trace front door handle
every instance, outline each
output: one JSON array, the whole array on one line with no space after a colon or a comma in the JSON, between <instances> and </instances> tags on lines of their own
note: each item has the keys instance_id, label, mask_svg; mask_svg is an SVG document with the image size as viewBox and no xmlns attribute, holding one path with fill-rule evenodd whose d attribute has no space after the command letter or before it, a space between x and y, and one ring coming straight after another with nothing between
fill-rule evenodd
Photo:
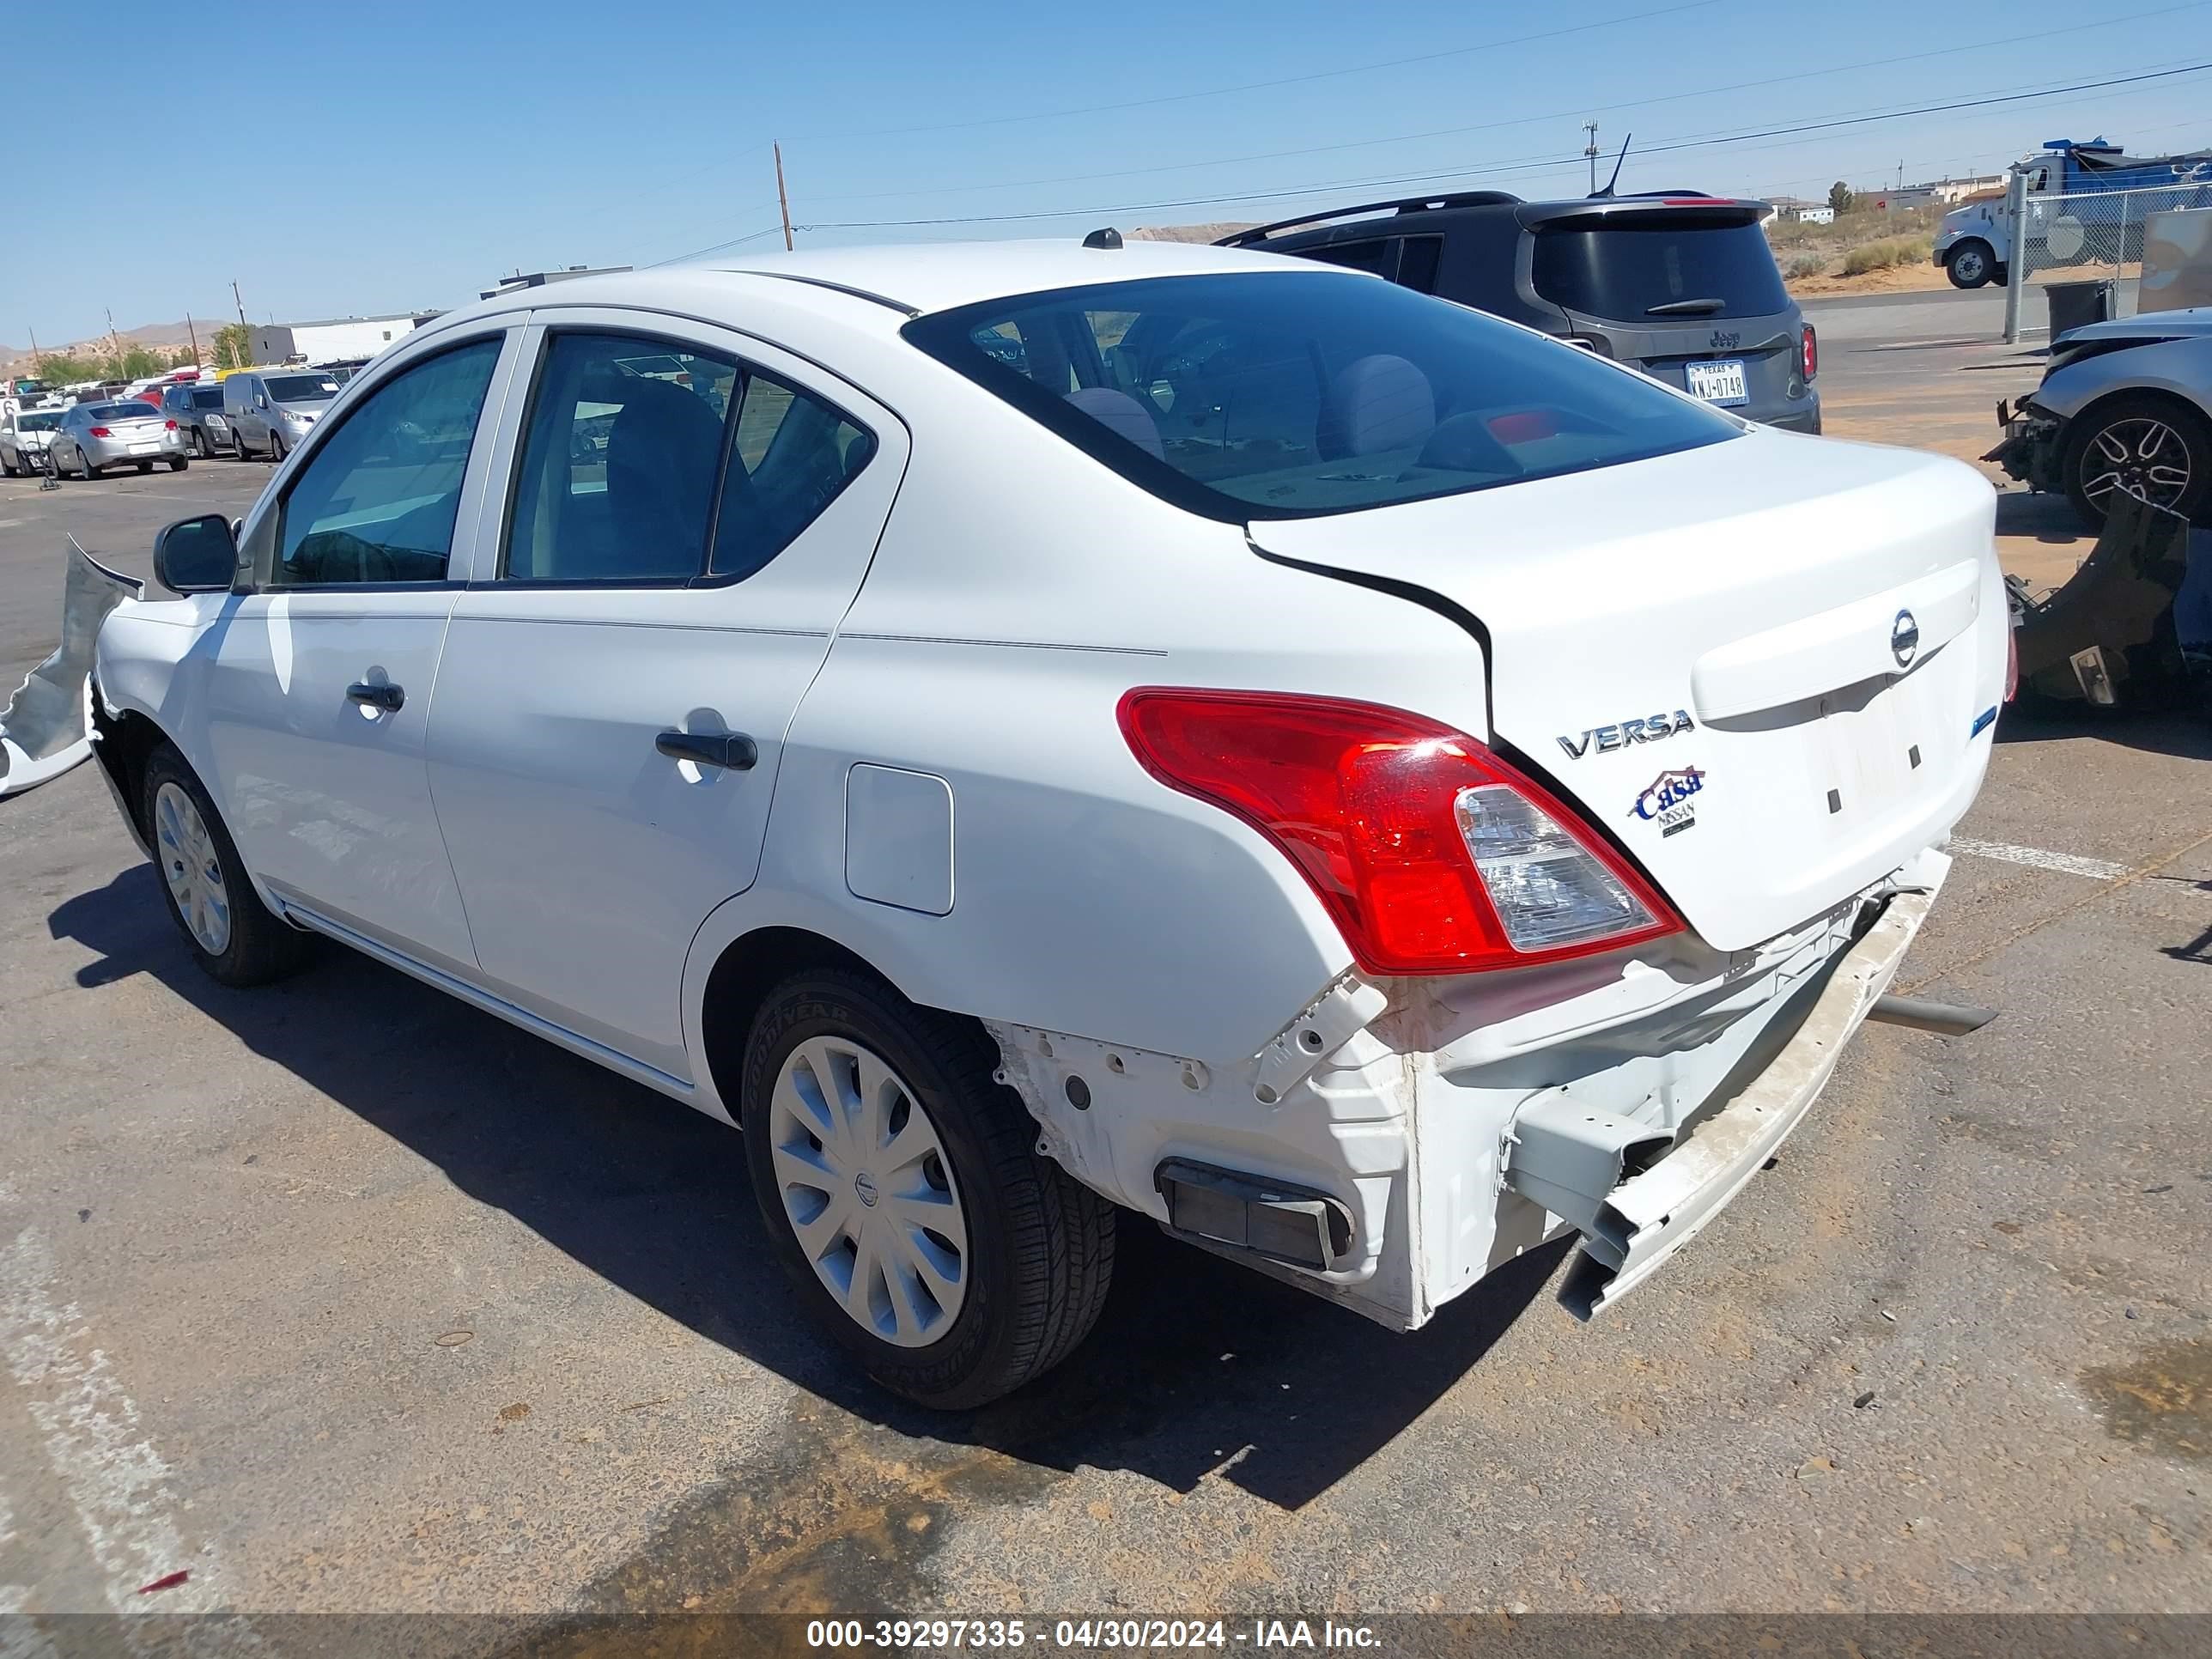
<instances>
[{"instance_id":1,"label":"front door handle","mask_svg":"<svg viewBox=\"0 0 2212 1659\"><path fill-rule=\"evenodd\" d=\"M757 761L757 748L753 739L743 733L693 733L669 729L659 733L654 744L660 754L678 760L687 760L701 766L738 771L750 770Z\"/></svg>"},{"instance_id":2,"label":"front door handle","mask_svg":"<svg viewBox=\"0 0 2212 1659\"><path fill-rule=\"evenodd\" d=\"M404 701L404 689L397 684L356 682L348 687L346 695L352 702L386 712L397 712L403 707Z\"/></svg>"}]
</instances>

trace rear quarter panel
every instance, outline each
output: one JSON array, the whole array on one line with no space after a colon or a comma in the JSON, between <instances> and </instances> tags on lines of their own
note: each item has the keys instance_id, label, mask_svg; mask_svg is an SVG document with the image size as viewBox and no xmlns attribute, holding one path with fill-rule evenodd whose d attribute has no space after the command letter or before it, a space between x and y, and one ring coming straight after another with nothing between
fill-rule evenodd
<instances>
[{"instance_id":1,"label":"rear quarter panel","mask_svg":"<svg viewBox=\"0 0 2212 1659\"><path fill-rule=\"evenodd\" d=\"M707 973L726 944L761 926L804 926L846 943L919 1002L1196 1059L1251 1055L1351 962L1341 935L1285 856L1229 814L1167 788L1139 768L1121 736L1115 710L1123 691L1146 684L1280 690L1407 707L1477 734L1488 728L1484 662L1475 639L1437 613L1404 599L1261 559L1236 527L1169 507L949 372L896 403L915 433L908 472L868 576L788 734L758 882L709 918L686 974L695 1023ZM941 916L854 897L844 874L848 774L860 762L943 777L953 793L953 903Z\"/></svg>"}]
</instances>

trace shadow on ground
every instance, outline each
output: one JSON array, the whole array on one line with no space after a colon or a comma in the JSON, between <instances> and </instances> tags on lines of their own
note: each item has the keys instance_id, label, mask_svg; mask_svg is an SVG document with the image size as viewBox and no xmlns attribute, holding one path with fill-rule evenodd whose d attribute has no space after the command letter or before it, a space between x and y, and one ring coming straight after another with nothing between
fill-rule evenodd
<instances>
[{"instance_id":1,"label":"shadow on ground","mask_svg":"<svg viewBox=\"0 0 2212 1659\"><path fill-rule=\"evenodd\" d=\"M2002 489L1997 495L1996 532L1999 537L2031 537L2043 544L2078 548L2079 557L2086 559L2095 544L2096 535L2084 527L2069 497L2062 494L2032 494L2023 488Z\"/></svg>"},{"instance_id":2,"label":"shadow on ground","mask_svg":"<svg viewBox=\"0 0 2212 1659\"><path fill-rule=\"evenodd\" d=\"M470 1196L507 1212L585 1267L710 1340L897 1435L988 1449L1044 1469L1126 1468L1183 1492L1212 1471L1285 1510L1302 1507L1399 1434L1474 1365L1530 1303L1565 1255L1565 1241L1529 1255L1409 1338L1164 1237L1146 1221L1124 1218L1114 1292L1097 1330L1063 1367L1018 1395L976 1413L940 1415L904 1405L857 1376L840 1351L816 1335L769 1255L744 1171L741 1137L718 1123L354 953L330 947L302 977L248 993L219 988L197 970L166 914L152 868L141 864L52 912L50 929L99 953L78 978L91 986L148 972L246 1044L434 1164Z\"/></svg>"},{"instance_id":3,"label":"shadow on ground","mask_svg":"<svg viewBox=\"0 0 2212 1659\"><path fill-rule=\"evenodd\" d=\"M2057 702L2023 691L2020 700L2001 713L1995 741L2004 744L2091 740L2186 759L2212 760L2212 708L2186 706L2158 708L2100 708L2080 702Z\"/></svg>"}]
</instances>

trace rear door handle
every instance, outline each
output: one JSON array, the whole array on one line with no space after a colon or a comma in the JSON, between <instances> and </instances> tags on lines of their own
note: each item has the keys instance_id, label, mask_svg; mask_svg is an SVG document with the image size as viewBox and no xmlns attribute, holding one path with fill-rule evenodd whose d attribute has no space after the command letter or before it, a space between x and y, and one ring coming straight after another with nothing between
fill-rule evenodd
<instances>
[{"instance_id":1,"label":"rear door handle","mask_svg":"<svg viewBox=\"0 0 2212 1659\"><path fill-rule=\"evenodd\" d=\"M403 707L404 701L404 688L395 684L358 682L348 686L346 696L353 702L387 712L397 712Z\"/></svg>"},{"instance_id":2,"label":"rear door handle","mask_svg":"<svg viewBox=\"0 0 2212 1659\"><path fill-rule=\"evenodd\" d=\"M659 752L673 759L690 761L698 765L738 771L751 770L757 760L757 748L753 739L743 733L691 733L671 729L659 733L654 744Z\"/></svg>"}]
</instances>

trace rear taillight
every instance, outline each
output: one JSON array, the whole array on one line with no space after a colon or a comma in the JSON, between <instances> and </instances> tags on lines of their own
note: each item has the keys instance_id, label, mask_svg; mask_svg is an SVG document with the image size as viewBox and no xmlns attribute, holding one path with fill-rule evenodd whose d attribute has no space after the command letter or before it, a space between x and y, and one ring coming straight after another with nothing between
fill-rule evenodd
<instances>
[{"instance_id":1,"label":"rear taillight","mask_svg":"<svg viewBox=\"0 0 2212 1659\"><path fill-rule=\"evenodd\" d=\"M1270 839L1299 870L1341 930L1361 969L1377 975L1455 974L1531 965L1609 951L1677 931L1683 924L1652 887L1597 837L1579 828L1573 811L1468 735L1404 711L1359 702L1279 694L1139 688L1122 697L1117 717L1137 760L1165 785L1231 811Z\"/></svg>"},{"instance_id":2,"label":"rear taillight","mask_svg":"<svg viewBox=\"0 0 2212 1659\"><path fill-rule=\"evenodd\" d=\"M1801 326L1801 361L1803 378L1809 382L1817 376L1819 356L1817 337L1814 325L1803 323Z\"/></svg>"},{"instance_id":3,"label":"rear taillight","mask_svg":"<svg viewBox=\"0 0 2212 1659\"><path fill-rule=\"evenodd\" d=\"M167 430L173 431L178 429L178 422L173 418L165 421L165 427Z\"/></svg>"},{"instance_id":4,"label":"rear taillight","mask_svg":"<svg viewBox=\"0 0 2212 1659\"><path fill-rule=\"evenodd\" d=\"M100 439L106 439L112 435L110 428L100 426L88 428L88 435Z\"/></svg>"}]
</instances>

